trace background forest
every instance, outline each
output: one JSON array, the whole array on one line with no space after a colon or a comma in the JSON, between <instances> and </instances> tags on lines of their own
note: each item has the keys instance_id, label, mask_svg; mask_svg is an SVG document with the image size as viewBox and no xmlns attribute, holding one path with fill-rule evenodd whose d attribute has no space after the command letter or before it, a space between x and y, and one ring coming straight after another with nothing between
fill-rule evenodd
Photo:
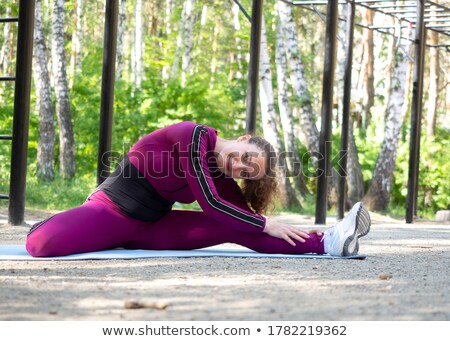
<instances>
[{"instance_id":1,"label":"background forest","mask_svg":"<svg viewBox=\"0 0 450 341\"><path fill-rule=\"evenodd\" d=\"M113 134L113 151L121 156L140 137L158 128L183 120L191 120L215 127L224 138L234 138L244 133L249 49L250 23L232 0L215 1L179 0L120 0ZM80 0L36 0L36 18L33 63L33 82L28 154L27 207L60 210L80 205L96 185L98 135L103 48L105 2ZM407 189L413 49L411 39L415 32L388 17L357 7L353 60L351 127L348 157L348 204L363 199L371 209L403 216ZM272 142L279 152L290 152L280 160L287 177L282 176L279 210L309 213L313 211L316 182L314 176L315 160L307 157L318 151L321 103L326 6L318 6L315 11L289 6L284 1L266 0L264 4L264 28L262 32L258 132ZM425 57L424 94L418 208L419 216L433 217L436 210L449 208L450 174L449 137L450 123L450 51L440 48L426 48ZM346 31L345 21L339 24L333 122L333 162L338 161ZM14 75L17 24L2 24L0 34L0 66L2 75ZM0 134L11 134L14 90L13 82L2 82L0 86ZM4 140L0 145L0 192L8 193L11 144ZM17 0L0 3L0 17L17 16ZM428 31L427 38L429 44L450 43L450 38ZM335 174L330 180L330 210L336 201ZM364 28L372 25L395 27L386 34ZM243 7L251 12L251 0L241 0ZM345 18L346 6L340 6L340 16Z\"/></svg>"}]
</instances>

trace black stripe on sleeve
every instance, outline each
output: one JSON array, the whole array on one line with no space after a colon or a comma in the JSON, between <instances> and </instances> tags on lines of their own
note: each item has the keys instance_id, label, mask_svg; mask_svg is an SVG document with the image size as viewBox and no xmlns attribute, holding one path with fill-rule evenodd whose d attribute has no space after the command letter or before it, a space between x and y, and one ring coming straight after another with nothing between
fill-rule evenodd
<instances>
[{"instance_id":1,"label":"black stripe on sleeve","mask_svg":"<svg viewBox=\"0 0 450 341\"><path fill-rule=\"evenodd\" d=\"M226 203L220 201L215 197L201 165L201 155L200 150L201 146L200 142L203 134L207 133L207 129L198 124L193 131L190 149L190 155L191 163L204 196L209 205L215 209L243 222L251 224L260 228L264 228L264 220L248 213L226 204Z\"/></svg>"}]
</instances>

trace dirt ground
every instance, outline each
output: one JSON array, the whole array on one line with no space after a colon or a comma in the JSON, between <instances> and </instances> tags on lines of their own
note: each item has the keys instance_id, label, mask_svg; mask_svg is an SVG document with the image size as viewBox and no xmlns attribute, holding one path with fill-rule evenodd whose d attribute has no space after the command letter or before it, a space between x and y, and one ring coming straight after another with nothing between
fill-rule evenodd
<instances>
[{"instance_id":1,"label":"dirt ground","mask_svg":"<svg viewBox=\"0 0 450 341\"><path fill-rule=\"evenodd\" d=\"M324 320L385 320L450 320L450 225L427 222L408 224L372 213L373 224L370 234L361 240L360 252L369 255L365 260L230 258L174 258L130 260L72 261L0 261L0 320L144 320L149 321L202 320L207 321L252 320L301 321ZM29 227L6 225L6 210L0 211L0 244L23 244ZM305 229L313 226L313 218L299 215L283 215L275 218L282 221L302 225ZM26 212L26 222L31 223L49 216L48 212ZM140 309L125 309L126 302L135 302L149 306ZM330 216L326 222L331 225L336 220Z\"/></svg>"}]
</instances>

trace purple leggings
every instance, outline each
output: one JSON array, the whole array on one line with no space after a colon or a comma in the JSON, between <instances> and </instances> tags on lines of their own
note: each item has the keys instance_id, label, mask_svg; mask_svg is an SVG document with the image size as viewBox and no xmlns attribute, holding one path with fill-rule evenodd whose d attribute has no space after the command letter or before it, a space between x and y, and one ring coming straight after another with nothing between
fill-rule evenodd
<instances>
[{"instance_id":1,"label":"purple leggings","mask_svg":"<svg viewBox=\"0 0 450 341\"><path fill-rule=\"evenodd\" d=\"M323 254L324 250L320 235L313 234L303 243L297 241L295 247L281 239L270 236L265 233L244 233L231 228L206 216L203 212L191 211L173 210L156 222L146 222L127 217L101 190L89 197L82 206L57 214L35 225L28 236L26 246L29 253L34 257L57 256L116 248L160 250L188 250L207 247L224 243L235 243L262 253L280 253L291 254L314 253Z\"/></svg>"}]
</instances>

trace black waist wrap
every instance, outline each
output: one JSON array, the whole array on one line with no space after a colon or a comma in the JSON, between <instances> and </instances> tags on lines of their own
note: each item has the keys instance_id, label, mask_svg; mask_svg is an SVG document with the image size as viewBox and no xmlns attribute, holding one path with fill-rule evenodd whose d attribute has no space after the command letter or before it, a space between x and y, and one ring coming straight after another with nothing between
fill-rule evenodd
<instances>
[{"instance_id":1,"label":"black waist wrap","mask_svg":"<svg viewBox=\"0 0 450 341\"><path fill-rule=\"evenodd\" d=\"M131 217L139 220L152 222L157 221L170 211L174 202L163 198L149 182L139 171L135 166L131 164L127 156L125 156L116 169L98 188L103 190L108 197L125 213Z\"/></svg>"}]
</instances>

